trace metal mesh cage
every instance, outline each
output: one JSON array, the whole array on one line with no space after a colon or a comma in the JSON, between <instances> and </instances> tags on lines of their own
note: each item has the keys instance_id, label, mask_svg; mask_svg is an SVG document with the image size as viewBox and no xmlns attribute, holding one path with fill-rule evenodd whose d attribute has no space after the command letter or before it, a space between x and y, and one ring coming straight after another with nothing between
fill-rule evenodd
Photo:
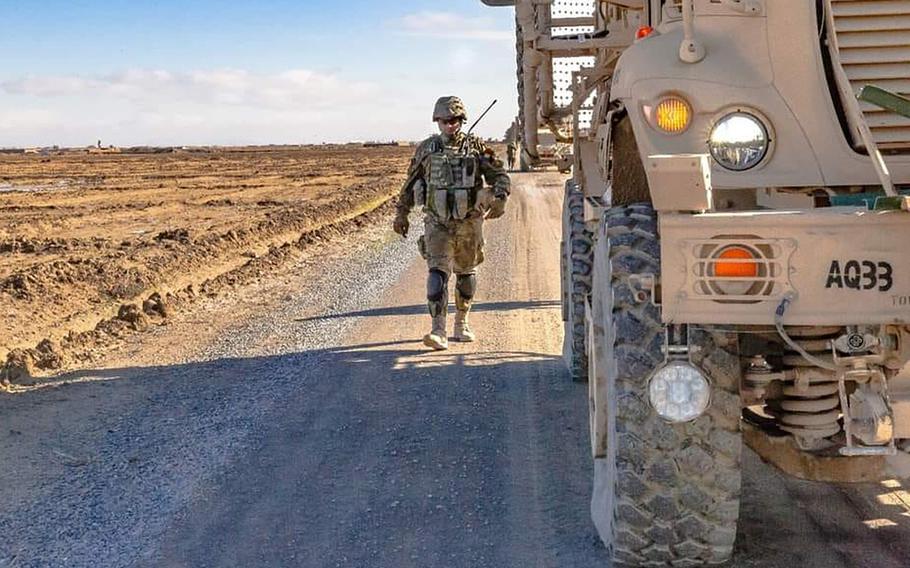
<instances>
[{"instance_id":1,"label":"metal mesh cage","mask_svg":"<svg viewBox=\"0 0 910 568\"><path fill-rule=\"evenodd\" d=\"M551 17L556 18L582 17L593 16L595 9L595 0L554 0L551 6Z\"/></svg>"},{"instance_id":2,"label":"metal mesh cage","mask_svg":"<svg viewBox=\"0 0 910 568\"><path fill-rule=\"evenodd\" d=\"M592 67L595 63L594 57L585 56L583 57L561 57L553 59L553 76L554 102L557 107L564 108L571 105L573 96L571 89L573 73L584 67ZM551 19L593 17L596 9L594 0L554 0L550 7L550 13ZM594 26L561 26L551 28L551 37L569 37L593 33ZM593 99L584 102L579 113L579 128L583 130L589 129L592 116L591 104Z\"/></svg>"}]
</instances>

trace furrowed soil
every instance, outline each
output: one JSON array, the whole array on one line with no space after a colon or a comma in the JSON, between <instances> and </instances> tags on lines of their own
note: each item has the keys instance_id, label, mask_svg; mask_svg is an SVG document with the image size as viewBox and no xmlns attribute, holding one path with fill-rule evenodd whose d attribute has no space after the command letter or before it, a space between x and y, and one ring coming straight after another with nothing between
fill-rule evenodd
<instances>
[{"instance_id":1,"label":"furrowed soil","mask_svg":"<svg viewBox=\"0 0 910 568\"><path fill-rule=\"evenodd\" d=\"M429 327L424 287L427 266L417 252L420 225L415 212L406 240L391 231L388 207L309 231L331 217L316 217L307 207L340 207L335 195L366 181L360 170L388 168L398 175L408 154L406 150L352 150L325 159L338 162L351 155L350 181L333 183L323 201L308 189L280 190L258 200L292 201L300 208L300 227L285 232L291 240L252 260L243 251L264 250L274 233L263 230L248 237L265 218L243 191L213 198L197 188L193 202L231 198L240 212L214 219L188 205L181 221L152 223L144 218L166 215L155 210L133 213L136 226L108 237L143 241L176 267L159 277L159 290L179 289L101 325L99 345L106 336L117 349L96 349L93 361L28 384L13 384L0 396L0 568L301 566L371 568L471 567L474 568L609 566L605 548L590 519L591 474L587 384L573 383L561 360L560 234L564 178L552 172L512 175L513 189L505 215L485 226L486 261L478 268L478 292L471 318L477 342L452 342L448 351L431 351L420 340ZM742 505L732 567L736 568L905 568L910 557L910 483L890 478L878 483L826 484L790 479L744 448ZM171 259L209 250L192 244L205 236L236 232L210 264L243 264L214 278L196 260ZM95 238L82 222L43 238ZM193 297L177 287L185 279L210 278ZM126 262L104 248L85 256L105 262ZM102 227L119 212L91 213L90 221ZM187 229L189 238L153 238L164 231ZM42 189L19 205L31 207L49 196ZM660 564L661 547L649 546L642 552ZM155 257L139 246L131 251L140 260ZM34 261L39 253L3 252ZM276 154L246 157L260 164ZM124 299L99 296L116 308ZM89 289L61 284L60 291ZM187 199L171 188L178 205ZM250 247L230 243L248 238Z\"/></svg>"},{"instance_id":2,"label":"furrowed soil","mask_svg":"<svg viewBox=\"0 0 910 568\"><path fill-rule=\"evenodd\" d=\"M0 363L6 361L2 381L25 382L30 376L92 361L97 351L132 331L163 322L167 313L201 295L211 295L241 283L257 279L275 265L301 253L302 245L367 222L397 192L413 149L406 147L345 146L245 148L139 154L66 153L50 155L0 154Z\"/></svg>"}]
</instances>

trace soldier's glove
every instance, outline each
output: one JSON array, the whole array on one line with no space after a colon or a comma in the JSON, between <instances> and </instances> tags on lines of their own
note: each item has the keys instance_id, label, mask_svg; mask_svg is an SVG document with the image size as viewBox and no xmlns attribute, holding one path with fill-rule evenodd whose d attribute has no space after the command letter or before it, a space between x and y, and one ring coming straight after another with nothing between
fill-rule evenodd
<instances>
[{"instance_id":1,"label":"soldier's glove","mask_svg":"<svg viewBox=\"0 0 910 568\"><path fill-rule=\"evenodd\" d=\"M393 228L394 232L398 234L404 238L406 238L409 230L409 225L408 214L403 211L399 211L396 216L393 223Z\"/></svg>"},{"instance_id":2,"label":"soldier's glove","mask_svg":"<svg viewBox=\"0 0 910 568\"><path fill-rule=\"evenodd\" d=\"M491 204L486 216L487 219L496 219L504 216L507 199L507 194L503 194L496 197Z\"/></svg>"}]
</instances>

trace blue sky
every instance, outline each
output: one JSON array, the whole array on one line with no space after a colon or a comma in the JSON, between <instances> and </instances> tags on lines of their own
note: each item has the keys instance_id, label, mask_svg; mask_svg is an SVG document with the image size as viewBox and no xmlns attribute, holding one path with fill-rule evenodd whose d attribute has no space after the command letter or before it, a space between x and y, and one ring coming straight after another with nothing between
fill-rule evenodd
<instances>
[{"instance_id":1,"label":"blue sky","mask_svg":"<svg viewBox=\"0 0 910 568\"><path fill-rule=\"evenodd\" d=\"M478 0L371 2L263 0L255 1L119 1L82 0L34 2L3 0L0 13L0 146L61 145L78 146L101 142L119 145L314 143L374 139L418 139L433 131L430 113L437 96L451 94L462 96L474 117L495 97L500 101L477 130L483 136L501 136L516 112L513 13L511 8L488 8Z\"/></svg>"}]
</instances>

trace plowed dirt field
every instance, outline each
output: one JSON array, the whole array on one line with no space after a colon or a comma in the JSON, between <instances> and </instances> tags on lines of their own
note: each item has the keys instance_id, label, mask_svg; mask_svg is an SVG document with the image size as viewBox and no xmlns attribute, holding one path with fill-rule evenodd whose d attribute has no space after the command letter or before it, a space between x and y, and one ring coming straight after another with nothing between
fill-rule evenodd
<instances>
[{"instance_id":1,"label":"plowed dirt field","mask_svg":"<svg viewBox=\"0 0 910 568\"><path fill-rule=\"evenodd\" d=\"M226 149L140 154L112 154L0 155L0 362L6 361L0 381L22 382L32 374L63 369L70 363L91 360L95 350L134 330L165 322L168 311L201 294L210 294L263 275L271 266L301 252L302 245L368 221L396 193L413 148L361 146L335 146Z\"/></svg>"}]
</instances>

